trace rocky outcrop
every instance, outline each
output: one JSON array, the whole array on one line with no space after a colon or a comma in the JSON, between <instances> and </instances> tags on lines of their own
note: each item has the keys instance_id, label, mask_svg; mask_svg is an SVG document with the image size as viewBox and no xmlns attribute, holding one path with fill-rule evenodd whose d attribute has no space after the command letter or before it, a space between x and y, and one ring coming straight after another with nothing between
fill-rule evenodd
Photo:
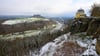
<instances>
[{"instance_id":1,"label":"rocky outcrop","mask_svg":"<svg viewBox=\"0 0 100 56\"><path fill-rule=\"evenodd\" d=\"M80 18L80 20L74 20L70 26L70 30L72 33L81 32L85 32L87 30L90 19L91 18Z\"/></svg>"},{"instance_id":2,"label":"rocky outcrop","mask_svg":"<svg viewBox=\"0 0 100 56\"><path fill-rule=\"evenodd\" d=\"M73 22L71 27L72 29L71 28L72 33L81 32L86 32L87 35L92 35L94 39L95 37L97 40L96 46L96 50L98 53L99 55L100 53L100 18L85 18L88 20L82 19L84 20L77 20L76 22L76 20ZM80 22L81 22L81 23L80 24ZM73 26L73 24L74 24L74 25Z\"/></svg>"},{"instance_id":3,"label":"rocky outcrop","mask_svg":"<svg viewBox=\"0 0 100 56\"><path fill-rule=\"evenodd\" d=\"M72 33L81 32L87 32L87 35L91 35L95 34L100 25L100 19L98 18L83 18L79 20L74 20L71 25L70 30Z\"/></svg>"},{"instance_id":4,"label":"rocky outcrop","mask_svg":"<svg viewBox=\"0 0 100 56\"><path fill-rule=\"evenodd\" d=\"M96 18L92 19L92 20L89 24L87 31L87 35L92 35L94 39L95 37L97 39L96 48L97 53L100 54L100 18Z\"/></svg>"},{"instance_id":5,"label":"rocky outcrop","mask_svg":"<svg viewBox=\"0 0 100 56\"><path fill-rule=\"evenodd\" d=\"M100 55L100 39L97 39L96 48L97 53ZM100 37L99 36L99 38L100 38Z\"/></svg>"},{"instance_id":6,"label":"rocky outcrop","mask_svg":"<svg viewBox=\"0 0 100 56\"><path fill-rule=\"evenodd\" d=\"M90 22L88 26L87 33L88 35L92 35L95 34L100 25L100 18L93 18Z\"/></svg>"}]
</instances>

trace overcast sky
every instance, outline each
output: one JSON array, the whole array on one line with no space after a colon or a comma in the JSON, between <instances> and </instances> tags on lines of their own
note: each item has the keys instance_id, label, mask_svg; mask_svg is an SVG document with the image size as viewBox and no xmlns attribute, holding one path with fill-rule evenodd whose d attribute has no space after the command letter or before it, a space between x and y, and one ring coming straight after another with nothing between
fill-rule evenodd
<instances>
[{"instance_id":1,"label":"overcast sky","mask_svg":"<svg viewBox=\"0 0 100 56\"><path fill-rule=\"evenodd\" d=\"M97 3L100 2L100 0L0 0L0 15L27 15L40 14L48 16L49 14L49 16L64 15L74 15L76 11L80 8L86 9L85 10L87 14L88 12L91 7L92 4L93 6L93 3Z\"/></svg>"}]
</instances>

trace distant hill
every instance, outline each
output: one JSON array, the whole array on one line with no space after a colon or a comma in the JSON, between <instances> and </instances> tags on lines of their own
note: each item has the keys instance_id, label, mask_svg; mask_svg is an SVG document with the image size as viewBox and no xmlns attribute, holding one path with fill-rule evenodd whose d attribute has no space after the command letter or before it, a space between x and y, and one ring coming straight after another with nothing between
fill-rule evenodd
<instances>
[{"instance_id":1,"label":"distant hill","mask_svg":"<svg viewBox=\"0 0 100 56\"><path fill-rule=\"evenodd\" d=\"M31 17L42 18L46 18L44 16L40 15L34 15Z\"/></svg>"},{"instance_id":2,"label":"distant hill","mask_svg":"<svg viewBox=\"0 0 100 56\"><path fill-rule=\"evenodd\" d=\"M32 16L29 16L17 15L12 16L0 15L0 19L11 19L22 18L30 18Z\"/></svg>"}]
</instances>

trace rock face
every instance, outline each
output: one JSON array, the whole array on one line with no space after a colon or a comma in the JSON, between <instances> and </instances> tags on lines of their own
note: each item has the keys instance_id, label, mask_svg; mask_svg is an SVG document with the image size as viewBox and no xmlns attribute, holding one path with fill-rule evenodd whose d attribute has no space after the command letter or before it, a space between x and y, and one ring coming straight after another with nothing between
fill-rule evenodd
<instances>
[{"instance_id":1,"label":"rock face","mask_svg":"<svg viewBox=\"0 0 100 56\"><path fill-rule=\"evenodd\" d=\"M97 38L96 49L97 52L100 56L100 40L98 39Z\"/></svg>"},{"instance_id":2,"label":"rock face","mask_svg":"<svg viewBox=\"0 0 100 56\"><path fill-rule=\"evenodd\" d=\"M70 31L73 33L80 32L85 32L87 30L89 22L90 19L88 18L80 18L80 20L77 20L73 21L70 27Z\"/></svg>"},{"instance_id":3,"label":"rock face","mask_svg":"<svg viewBox=\"0 0 100 56\"><path fill-rule=\"evenodd\" d=\"M97 29L99 28L100 24L100 18L83 18L85 19L77 20L76 20L72 22L70 31L74 33L79 32L87 32L87 35L93 35L97 32L95 31L99 31Z\"/></svg>"},{"instance_id":4,"label":"rock face","mask_svg":"<svg viewBox=\"0 0 100 56\"><path fill-rule=\"evenodd\" d=\"M87 31L87 35L93 35L93 37L97 39L96 48L97 53L100 54L100 18L95 18L97 19L94 18L89 24Z\"/></svg>"},{"instance_id":5,"label":"rock face","mask_svg":"<svg viewBox=\"0 0 100 56\"><path fill-rule=\"evenodd\" d=\"M90 22L88 27L87 32L88 35L92 35L95 34L100 25L100 18L93 18Z\"/></svg>"},{"instance_id":6,"label":"rock face","mask_svg":"<svg viewBox=\"0 0 100 56\"><path fill-rule=\"evenodd\" d=\"M95 38L97 39L96 49L99 55L100 53L100 18L86 18L87 20L84 19L82 20L75 21L71 24L75 24L71 26L71 29L72 33L81 32L86 32L88 34L86 35L91 35ZM81 23L80 24L80 22L81 22Z\"/></svg>"},{"instance_id":7,"label":"rock face","mask_svg":"<svg viewBox=\"0 0 100 56\"><path fill-rule=\"evenodd\" d=\"M98 53L99 55L100 53L100 4L94 4L91 9L90 16L92 17L83 19L79 18L79 19L74 21L71 26L71 30L69 30L73 33L80 32L85 32L88 34L86 35L91 35L95 38L97 39L96 50ZM86 19L88 21L83 21Z\"/></svg>"}]
</instances>

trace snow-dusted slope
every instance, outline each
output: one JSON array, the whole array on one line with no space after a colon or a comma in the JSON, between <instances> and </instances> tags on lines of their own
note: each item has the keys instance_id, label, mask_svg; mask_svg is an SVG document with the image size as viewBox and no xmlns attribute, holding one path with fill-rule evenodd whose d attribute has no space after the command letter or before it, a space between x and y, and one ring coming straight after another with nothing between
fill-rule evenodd
<instances>
[{"instance_id":1,"label":"snow-dusted slope","mask_svg":"<svg viewBox=\"0 0 100 56\"><path fill-rule=\"evenodd\" d=\"M63 35L57 38L51 42L49 42L42 47L39 52L40 52L40 54L35 55L35 53L31 54L34 56L38 56L36 55L43 56L54 56L52 55L56 52L56 48L62 47L61 46L67 39L67 35L65 35L67 34ZM66 36L66 37L65 38L65 36Z\"/></svg>"},{"instance_id":2,"label":"snow-dusted slope","mask_svg":"<svg viewBox=\"0 0 100 56\"><path fill-rule=\"evenodd\" d=\"M96 43L96 39L92 40L88 40L87 45L88 46L85 46L87 49L87 51L86 49L82 55L87 55L98 56L98 54L96 52L96 48L95 47ZM86 44L82 44L84 45ZM82 48L83 47L84 47L83 45ZM79 44L80 46L80 43Z\"/></svg>"},{"instance_id":3,"label":"snow-dusted slope","mask_svg":"<svg viewBox=\"0 0 100 56\"><path fill-rule=\"evenodd\" d=\"M95 50L95 46L96 40L89 41L89 40L85 42L78 39L79 40L73 40L69 38L71 38L70 33L66 33L68 34L65 34L61 36L50 42L49 42L42 47L37 55L34 54L36 53L32 53L33 56L38 56L36 55L41 56L54 56L54 54L58 52L60 53L58 54L63 56L64 54L64 53L57 51L57 49L62 48L64 43L67 41L71 41L78 44L80 47L85 48L87 49L85 50L80 54L79 55L76 51L74 54L74 56L78 56L87 55L91 55L98 56ZM67 50L68 51L70 52L71 48L68 50ZM65 49L62 51L66 51ZM79 47L78 49L81 50ZM66 44L67 44L67 43L66 42ZM95 45L92 45L93 44ZM67 46L66 47L67 49ZM76 53L78 54L75 54ZM73 56L73 55L72 54L72 56ZM76 50L77 50L77 49L76 49Z\"/></svg>"}]
</instances>

